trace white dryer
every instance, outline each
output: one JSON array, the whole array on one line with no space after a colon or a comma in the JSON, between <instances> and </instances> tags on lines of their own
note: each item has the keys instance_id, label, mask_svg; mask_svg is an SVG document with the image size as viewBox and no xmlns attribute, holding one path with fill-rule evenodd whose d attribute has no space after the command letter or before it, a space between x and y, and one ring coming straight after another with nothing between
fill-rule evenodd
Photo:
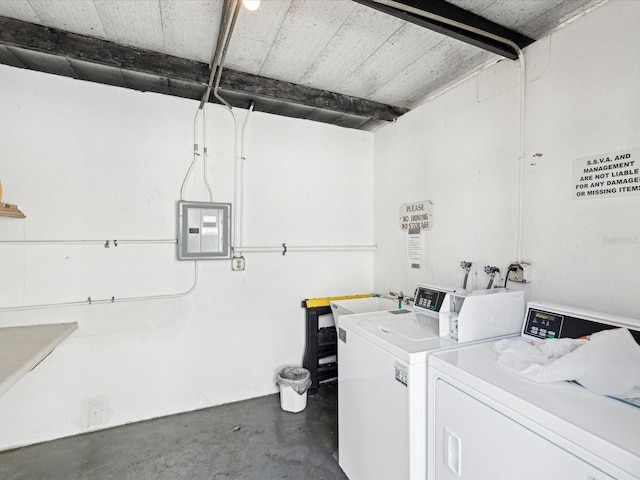
<instances>
[{"instance_id":1,"label":"white dryer","mask_svg":"<svg viewBox=\"0 0 640 480\"><path fill-rule=\"evenodd\" d=\"M338 386L338 436L339 464L350 480L387 480L424 479L426 475L426 444L427 358L433 352L458 345L457 335L466 338L466 328L472 329L476 337L481 338L518 332L523 319L524 303L522 292L494 290L456 294L450 290L421 284L416 291L413 313L405 309L343 316L340 318L338 348L339 367ZM485 316L497 316L506 321L496 322ZM489 333L484 335L479 325L486 325ZM448 325L441 335L442 322Z\"/></svg>"},{"instance_id":2,"label":"white dryer","mask_svg":"<svg viewBox=\"0 0 640 480\"><path fill-rule=\"evenodd\" d=\"M429 356L428 445L428 478L440 480L455 479L578 479L591 480L640 478L640 407L591 392L581 386L568 382L542 384L513 375L497 365L492 341L463 346ZM640 330L640 321L539 302L529 302L521 336L523 341L530 342L543 337L576 338L610 328L623 327L633 330ZM640 343L640 333L632 331L636 341Z\"/></svg>"}]
</instances>

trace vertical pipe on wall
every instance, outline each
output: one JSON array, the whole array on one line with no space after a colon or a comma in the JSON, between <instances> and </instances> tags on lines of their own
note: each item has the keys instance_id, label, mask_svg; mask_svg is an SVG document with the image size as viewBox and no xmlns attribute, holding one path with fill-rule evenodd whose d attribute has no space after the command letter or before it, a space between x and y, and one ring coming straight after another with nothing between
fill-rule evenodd
<instances>
[{"instance_id":1,"label":"vertical pipe on wall","mask_svg":"<svg viewBox=\"0 0 640 480\"><path fill-rule=\"evenodd\" d=\"M252 100L244 122L241 134L240 165L240 173L239 186L240 190L239 195L240 203L236 206L237 216L236 221L238 225L238 237L237 248L240 249L244 243L243 240L243 229L244 207L244 169L246 157L245 154L245 149L246 129L255 106L254 102Z\"/></svg>"},{"instance_id":2,"label":"vertical pipe on wall","mask_svg":"<svg viewBox=\"0 0 640 480\"><path fill-rule=\"evenodd\" d=\"M208 170L208 152L207 148L206 111L206 105L204 105L202 109L203 113L203 154L203 172L204 182L209 194L209 198L210 202L213 202L213 190L209 181L207 172Z\"/></svg>"},{"instance_id":3,"label":"vertical pipe on wall","mask_svg":"<svg viewBox=\"0 0 640 480\"><path fill-rule=\"evenodd\" d=\"M522 263L522 243L523 221L524 195L523 191L524 185L524 166L525 144L526 98L526 71L524 55L519 47L517 50L520 63L520 136L519 147L518 170L518 207L516 251L516 258L518 263Z\"/></svg>"}]
</instances>

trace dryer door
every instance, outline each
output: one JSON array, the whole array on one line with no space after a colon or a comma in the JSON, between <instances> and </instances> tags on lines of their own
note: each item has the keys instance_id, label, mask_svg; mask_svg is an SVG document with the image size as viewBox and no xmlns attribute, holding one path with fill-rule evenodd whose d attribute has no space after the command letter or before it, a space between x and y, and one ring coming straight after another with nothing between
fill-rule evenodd
<instances>
[{"instance_id":1,"label":"dryer door","mask_svg":"<svg viewBox=\"0 0 640 480\"><path fill-rule=\"evenodd\" d=\"M436 382L435 425L435 444L429 448L435 448L435 478L439 480L456 479L490 479L494 480L533 479L565 480L570 478L599 480L614 479L583 459L560 447L547 439L443 380L439 378Z\"/></svg>"}]
</instances>

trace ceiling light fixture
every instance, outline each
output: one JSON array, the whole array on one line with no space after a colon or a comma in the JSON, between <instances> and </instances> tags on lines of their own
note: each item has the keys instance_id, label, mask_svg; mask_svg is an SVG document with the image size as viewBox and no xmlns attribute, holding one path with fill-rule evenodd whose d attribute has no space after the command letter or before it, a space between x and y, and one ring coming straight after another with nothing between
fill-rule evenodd
<instances>
[{"instance_id":1,"label":"ceiling light fixture","mask_svg":"<svg viewBox=\"0 0 640 480\"><path fill-rule=\"evenodd\" d=\"M260 5L260 0L242 0L242 2L245 8L250 11L254 11L258 9Z\"/></svg>"}]
</instances>

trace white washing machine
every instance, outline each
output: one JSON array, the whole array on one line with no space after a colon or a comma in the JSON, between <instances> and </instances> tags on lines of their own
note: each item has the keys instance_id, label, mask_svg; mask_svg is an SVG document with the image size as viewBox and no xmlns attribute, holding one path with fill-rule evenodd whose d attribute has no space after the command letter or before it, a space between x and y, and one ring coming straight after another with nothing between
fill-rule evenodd
<instances>
[{"instance_id":1,"label":"white washing machine","mask_svg":"<svg viewBox=\"0 0 640 480\"><path fill-rule=\"evenodd\" d=\"M463 346L433 355L429 360L428 445L428 478L440 480L455 479L576 479L591 480L640 478L640 408L619 400L596 394L574 383L566 382L542 384L513 375L496 364L498 354L493 351L493 341ZM521 334L522 340L528 342L545 337L576 338L609 328L624 327L633 330L640 330L640 321L538 302L529 302ZM635 342L640 343L640 333L634 331Z\"/></svg>"},{"instance_id":2,"label":"white washing machine","mask_svg":"<svg viewBox=\"0 0 640 480\"><path fill-rule=\"evenodd\" d=\"M426 440L427 360L430 353L458 345L456 335L467 337L466 332L473 329L478 339L518 332L523 319L524 303L522 292L492 290L457 294L449 290L420 284L416 292L414 311L400 310L341 316L339 325L338 355L340 363L338 381L338 432L339 464L350 480L385 480L424 479L426 475ZM492 320L496 316L501 317L499 322Z\"/></svg>"}]
</instances>

